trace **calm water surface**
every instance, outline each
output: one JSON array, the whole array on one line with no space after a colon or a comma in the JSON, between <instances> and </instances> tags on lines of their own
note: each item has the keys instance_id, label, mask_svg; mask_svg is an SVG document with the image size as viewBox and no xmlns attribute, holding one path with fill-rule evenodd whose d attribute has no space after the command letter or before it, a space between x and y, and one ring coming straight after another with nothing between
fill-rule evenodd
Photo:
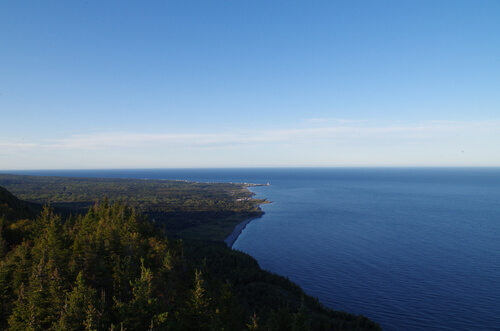
<instances>
[{"instance_id":1,"label":"calm water surface","mask_svg":"<svg viewBox=\"0 0 500 331\"><path fill-rule=\"evenodd\" d=\"M209 182L238 182L271 183L270 187L255 187L251 189L260 197L272 200L272 204L261 206L266 214L248 225L232 248L246 252L257 259L261 267L286 276L303 287L307 293L319 298L324 304L332 308L365 315L381 324L385 330L500 330L500 168L442 169L405 168L401 169L342 169L306 168L302 169L202 169L67 171L39 172L35 174L106 177L181 179Z\"/></svg>"}]
</instances>

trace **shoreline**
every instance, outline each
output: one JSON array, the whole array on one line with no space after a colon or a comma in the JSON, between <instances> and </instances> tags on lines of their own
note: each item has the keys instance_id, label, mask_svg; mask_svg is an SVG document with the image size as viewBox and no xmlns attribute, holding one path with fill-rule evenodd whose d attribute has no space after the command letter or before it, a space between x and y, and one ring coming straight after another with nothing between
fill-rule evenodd
<instances>
[{"instance_id":1,"label":"shoreline","mask_svg":"<svg viewBox=\"0 0 500 331\"><path fill-rule=\"evenodd\" d=\"M248 224L252 221L256 219L260 218L265 214L260 207L261 204L271 203L271 201L267 201L267 199L263 199L263 201L257 205L261 215L251 217L242 221L235 226L232 231L223 241L227 246L228 248L233 249L234 244ZM270 186L270 183L265 184L241 183L246 190L250 193L250 199L257 194L251 191L248 187L257 186Z\"/></svg>"},{"instance_id":2,"label":"shoreline","mask_svg":"<svg viewBox=\"0 0 500 331\"><path fill-rule=\"evenodd\" d=\"M233 246L236 241L248 224L252 221L256 219L261 218L262 215L261 215L257 217L252 217L248 219L247 219L240 223L236 225L230 235L225 238L223 242L227 245L228 248L233 249Z\"/></svg>"}]
</instances>

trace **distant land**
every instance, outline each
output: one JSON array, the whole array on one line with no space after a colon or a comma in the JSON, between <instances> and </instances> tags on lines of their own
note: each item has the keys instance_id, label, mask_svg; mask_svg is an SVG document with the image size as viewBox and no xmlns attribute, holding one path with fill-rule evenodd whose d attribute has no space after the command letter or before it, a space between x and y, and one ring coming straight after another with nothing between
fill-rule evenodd
<instances>
[{"instance_id":1,"label":"distant land","mask_svg":"<svg viewBox=\"0 0 500 331\"><path fill-rule=\"evenodd\" d=\"M256 261L247 254L229 249L224 242L238 224L263 215L258 205L269 201L253 198L247 187L252 184L202 183L178 181L0 175L0 303L0 328L10 330L90 330L128 329L132 330L381 330L378 325L364 317L328 309L287 279L260 269Z\"/></svg>"}]
</instances>

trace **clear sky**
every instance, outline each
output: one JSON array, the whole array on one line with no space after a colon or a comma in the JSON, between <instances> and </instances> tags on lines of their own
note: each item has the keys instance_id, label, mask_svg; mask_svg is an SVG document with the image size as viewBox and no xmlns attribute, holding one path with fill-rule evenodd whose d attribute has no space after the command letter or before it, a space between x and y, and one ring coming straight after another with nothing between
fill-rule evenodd
<instances>
[{"instance_id":1,"label":"clear sky","mask_svg":"<svg viewBox=\"0 0 500 331\"><path fill-rule=\"evenodd\" d=\"M500 0L297 1L242 0L212 1L48 1L5 0L0 2L0 170L44 169L314 166L500 166Z\"/></svg>"}]
</instances>

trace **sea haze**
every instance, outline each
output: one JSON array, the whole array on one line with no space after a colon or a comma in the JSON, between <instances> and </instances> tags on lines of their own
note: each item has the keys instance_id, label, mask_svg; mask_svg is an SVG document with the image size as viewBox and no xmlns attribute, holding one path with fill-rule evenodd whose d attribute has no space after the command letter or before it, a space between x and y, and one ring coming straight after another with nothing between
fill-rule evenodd
<instances>
[{"instance_id":1,"label":"sea haze","mask_svg":"<svg viewBox=\"0 0 500 331\"><path fill-rule=\"evenodd\" d=\"M267 214L248 224L232 248L248 253L257 259L261 267L288 277L303 287L307 293L319 298L324 304L334 309L365 315L379 323L386 330L500 330L500 168L287 168L283 169L194 169L45 171L15 172L21 174L54 175L98 177L177 179L210 182L237 182L268 183L272 185L250 188L261 198L266 198L274 202L261 207Z\"/></svg>"}]
</instances>

